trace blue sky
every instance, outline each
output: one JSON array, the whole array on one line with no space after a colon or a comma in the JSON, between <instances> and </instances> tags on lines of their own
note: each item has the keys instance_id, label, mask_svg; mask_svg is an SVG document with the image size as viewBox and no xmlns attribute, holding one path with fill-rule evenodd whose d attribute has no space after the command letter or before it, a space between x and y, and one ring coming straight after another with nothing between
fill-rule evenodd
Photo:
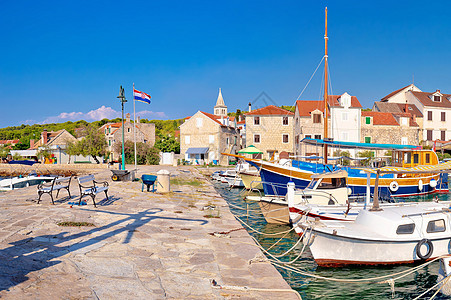
<instances>
[{"instance_id":1,"label":"blue sky","mask_svg":"<svg viewBox=\"0 0 451 300\"><path fill-rule=\"evenodd\" d=\"M422 91L440 91L451 94L450 68L451 26L448 15L450 4L445 1L216 1L2 1L0 5L0 39L0 90L1 94L0 127L39 123L112 118L119 115L121 106L117 98L119 86L123 84L128 99L132 98L132 84L152 96L152 104L136 103L136 110L146 119L169 119L182 118L193 114L198 110L212 112L220 86L229 112L244 108L264 91L276 105L292 105L308 81L324 54L324 8L328 5L329 23L329 58L332 92L337 95L346 92L357 97L364 107L371 107L373 103L392 91L414 82ZM300 98L306 100L318 100L321 96L322 66ZM133 112L133 102L126 103L126 112Z\"/></svg>"}]
</instances>

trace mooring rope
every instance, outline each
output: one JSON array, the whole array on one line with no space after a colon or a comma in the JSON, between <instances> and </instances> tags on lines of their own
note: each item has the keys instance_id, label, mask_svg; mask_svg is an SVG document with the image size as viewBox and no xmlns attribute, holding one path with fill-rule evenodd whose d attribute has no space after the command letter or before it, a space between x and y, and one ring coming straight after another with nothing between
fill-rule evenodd
<instances>
[{"instance_id":1,"label":"mooring rope","mask_svg":"<svg viewBox=\"0 0 451 300\"><path fill-rule=\"evenodd\" d=\"M298 292L296 290L292 289L276 289L256 288L252 288L247 286L243 286L223 285L219 285L214 279L212 280L211 281L211 286L216 289L224 289L240 291L250 291L271 292L288 292L296 294L297 297L302 300L302 298Z\"/></svg>"}]
</instances>

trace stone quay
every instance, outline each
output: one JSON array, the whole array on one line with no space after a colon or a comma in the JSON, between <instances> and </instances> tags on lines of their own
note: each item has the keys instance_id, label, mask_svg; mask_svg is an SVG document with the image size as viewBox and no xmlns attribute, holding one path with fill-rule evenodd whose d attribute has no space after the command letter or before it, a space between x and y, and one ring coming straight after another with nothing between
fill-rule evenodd
<instances>
[{"instance_id":1,"label":"stone quay","mask_svg":"<svg viewBox=\"0 0 451 300\"><path fill-rule=\"evenodd\" d=\"M36 185L0 193L0 298L9 299L279 299L300 299L274 267L269 263L246 231L231 213L226 202L198 169L188 166L179 167L139 166L137 178L144 174L155 174L163 168L171 173L171 193L142 192L140 181L126 182L110 180L112 173L106 168L91 169L98 181L109 181L108 201L103 193L96 196L97 209L89 196L84 198L88 205L72 205L68 203L78 203L80 193L77 180L72 180L70 189L72 198L62 189L53 206L49 194L43 194L39 205ZM211 207L215 208L215 213L211 213Z\"/></svg>"}]
</instances>

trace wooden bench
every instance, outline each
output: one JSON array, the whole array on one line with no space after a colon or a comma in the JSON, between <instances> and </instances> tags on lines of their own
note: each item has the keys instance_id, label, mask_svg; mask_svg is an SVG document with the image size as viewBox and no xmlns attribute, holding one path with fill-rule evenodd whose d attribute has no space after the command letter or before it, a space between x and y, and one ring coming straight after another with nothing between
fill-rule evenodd
<instances>
[{"instance_id":1,"label":"wooden bench","mask_svg":"<svg viewBox=\"0 0 451 300\"><path fill-rule=\"evenodd\" d=\"M55 177L52 181L48 182L43 182L39 184L37 188L39 197L37 203L39 204L41 197L44 193L48 193L50 195L52 202L52 204L54 204L53 193L53 191L57 191L57 197L56 195L57 198L61 189L66 189L69 195L69 198L71 198L70 189L70 184L72 177L72 176L69 177L59 177L61 178Z\"/></svg>"},{"instance_id":2,"label":"wooden bench","mask_svg":"<svg viewBox=\"0 0 451 300\"><path fill-rule=\"evenodd\" d=\"M79 188L80 190L80 195L79 204L81 204L82 197L87 196L91 196L92 199L95 207L96 207L95 198L98 193L105 192L106 198L108 201L108 196L107 194L109 186L107 182L100 182L96 181L94 175L86 175L88 176L78 177Z\"/></svg>"}]
</instances>

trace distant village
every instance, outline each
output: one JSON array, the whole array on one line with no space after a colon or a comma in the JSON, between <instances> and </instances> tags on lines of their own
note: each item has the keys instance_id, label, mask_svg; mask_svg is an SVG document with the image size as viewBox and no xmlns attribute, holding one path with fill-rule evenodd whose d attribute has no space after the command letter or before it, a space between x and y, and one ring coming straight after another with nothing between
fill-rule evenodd
<instances>
[{"instance_id":1,"label":"distant village","mask_svg":"<svg viewBox=\"0 0 451 300\"><path fill-rule=\"evenodd\" d=\"M263 152L259 157L263 159L296 158L322 155L321 148L310 144L300 143L303 139L308 138L322 140L324 130L324 101L312 101L300 100L296 101L294 112L272 105L253 109L251 102L247 113L237 117L230 117L220 89L212 114L199 111L185 121L180 127L180 154L185 161L194 164L211 164L227 165L236 158L221 153L237 154L240 149L253 145ZM412 83L391 93L374 103L371 111L363 110L358 98L347 93L340 95L329 95L328 100L328 137L336 141L362 143L417 145L424 147L435 147L447 152L451 147L447 144L450 139L451 117L451 95L441 93L440 89L433 92L424 92ZM352 149L349 154L354 157L358 154Z\"/></svg>"},{"instance_id":2,"label":"distant village","mask_svg":"<svg viewBox=\"0 0 451 300\"><path fill-rule=\"evenodd\" d=\"M248 111L236 116L230 116L220 88L212 113L200 111L186 118L176 135L180 142L180 154L160 155L160 163L167 164L228 165L237 159L221 153L237 154L239 150L254 144L262 153L254 157L268 160L284 158L303 158L321 156L321 147L300 142L306 138L321 140L324 136L324 101L297 100L293 112L274 105L258 107L260 103L248 104ZM423 92L413 83L387 95L373 104L371 110L364 110L357 97L346 93L328 96L328 138L337 141L355 143L417 145L424 147L436 147L437 150L450 151L451 127L451 95L441 93L440 89L433 92ZM64 129L54 132L42 131L40 139L30 141L30 148L26 150L11 150L11 155L27 158L36 157L37 150L45 147L51 154L44 162L65 164L70 163L95 162L92 157L72 156L66 153L68 142L75 142L77 138ZM156 143L155 124L142 122L137 118L135 129L128 113L124 125L125 141L135 141L152 146ZM108 157L103 157L103 162L119 161L122 157L118 146L122 141L122 123L108 123L99 128L106 140ZM13 145L20 140L1 140L0 145ZM356 150L348 150L350 157L357 157Z\"/></svg>"}]
</instances>

